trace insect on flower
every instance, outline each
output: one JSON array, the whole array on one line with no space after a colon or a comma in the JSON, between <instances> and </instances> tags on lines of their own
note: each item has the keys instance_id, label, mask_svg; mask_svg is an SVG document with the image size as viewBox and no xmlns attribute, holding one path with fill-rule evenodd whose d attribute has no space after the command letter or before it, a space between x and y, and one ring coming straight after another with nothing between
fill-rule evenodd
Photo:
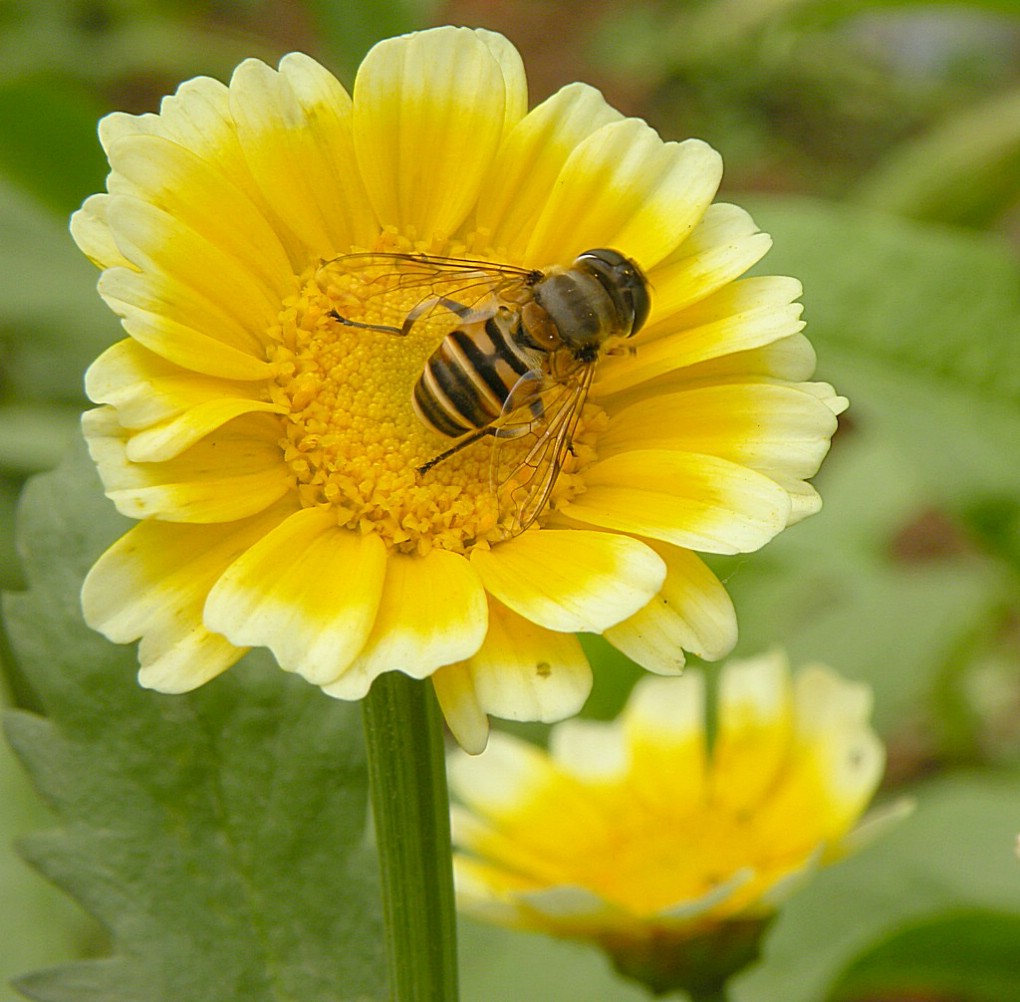
<instances>
[{"instance_id":1,"label":"insect on flower","mask_svg":"<svg viewBox=\"0 0 1020 1002\"><path fill-rule=\"evenodd\" d=\"M399 290L402 297L422 295L398 325L363 323L332 309L330 316L344 325L404 336L438 311L447 311L459 321L432 352L413 388L412 401L416 415L425 426L455 442L417 468L420 477L467 446L489 436L493 441L489 484L500 505L500 518L511 536L524 531L544 509L567 456L600 359L613 339L632 337L646 321L650 305L647 279L637 264L614 249L585 250L568 269L533 270L481 261L416 254L378 253L346 255L328 263L363 278L365 301Z\"/></svg>"}]
</instances>

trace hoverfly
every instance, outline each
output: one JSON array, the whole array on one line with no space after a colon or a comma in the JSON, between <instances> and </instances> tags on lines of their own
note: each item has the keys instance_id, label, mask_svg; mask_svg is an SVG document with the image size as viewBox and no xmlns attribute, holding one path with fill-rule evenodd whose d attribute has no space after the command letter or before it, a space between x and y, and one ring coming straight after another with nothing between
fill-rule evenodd
<instances>
[{"instance_id":1,"label":"hoverfly","mask_svg":"<svg viewBox=\"0 0 1020 1002\"><path fill-rule=\"evenodd\" d=\"M580 254L569 268L543 271L477 261L420 254L384 253L349 254L326 263L362 277L365 299L398 293L406 303L423 294L398 325L360 323L332 309L329 316L344 325L404 336L439 309L455 315L457 327L447 333L429 357L413 389L412 404L423 425L454 442L417 469L421 476L462 449L488 436L493 439L490 479L500 507L500 518L513 536L527 528L545 507L568 453L601 356L610 339L634 336L648 317L650 303L647 279L637 264L613 249L592 249Z\"/></svg>"}]
</instances>

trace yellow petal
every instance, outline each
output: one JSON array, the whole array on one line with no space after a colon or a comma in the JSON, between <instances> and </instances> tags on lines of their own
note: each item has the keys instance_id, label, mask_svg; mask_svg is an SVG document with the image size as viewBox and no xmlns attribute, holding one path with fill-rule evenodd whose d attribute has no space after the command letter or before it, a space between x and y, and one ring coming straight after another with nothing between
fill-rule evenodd
<instances>
[{"instance_id":1,"label":"yellow petal","mask_svg":"<svg viewBox=\"0 0 1020 1002\"><path fill-rule=\"evenodd\" d=\"M705 695L704 678L700 672L690 671L677 678L644 677L638 681L621 717L630 759L629 791L636 801L648 804L674 805L674 809L685 813L695 813L704 791L706 779Z\"/></svg>"},{"instance_id":2,"label":"yellow petal","mask_svg":"<svg viewBox=\"0 0 1020 1002\"><path fill-rule=\"evenodd\" d=\"M823 837L833 838L844 833L862 812L879 784L884 767L884 747L869 725L873 701L871 691L866 685L844 679L825 666L809 665L799 672L794 685L796 721L796 737L801 758L813 761L824 789L828 808L819 820L823 825Z\"/></svg>"},{"instance_id":3,"label":"yellow petal","mask_svg":"<svg viewBox=\"0 0 1020 1002\"><path fill-rule=\"evenodd\" d=\"M293 269L285 251L271 225L249 198L232 183L217 167L169 139L150 135L126 136L113 143L109 151L112 173L108 182L110 194L132 196L156 207L207 241L232 260L239 263L264 287L281 297L291 290Z\"/></svg>"},{"instance_id":4,"label":"yellow petal","mask_svg":"<svg viewBox=\"0 0 1020 1002\"><path fill-rule=\"evenodd\" d=\"M640 333L634 352L607 358L600 368L596 396L616 393L652 379L708 360L762 346L799 332L804 325L800 318L802 306L794 301L801 293L800 283L792 279L763 277L746 279L731 284L688 309L667 317Z\"/></svg>"},{"instance_id":5,"label":"yellow petal","mask_svg":"<svg viewBox=\"0 0 1020 1002\"><path fill-rule=\"evenodd\" d=\"M485 38L470 29L446 27L382 41L369 52L359 69L354 88L353 133L358 164L379 223L430 241L434 235L448 236L458 227L476 201L485 176L504 134L507 111L507 84L501 60L494 57L488 32Z\"/></svg>"},{"instance_id":6,"label":"yellow petal","mask_svg":"<svg viewBox=\"0 0 1020 1002\"><path fill-rule=\"evenodd\" d=\"M227 566L243 551L285 517L285 512L274 510L255 517L221 526L191 526L152 521L143 521L114 543L99 559L86 576L82 589L82 606L87 624L118 644L142 638L139 654L141 666L139 679L142 685L165 692L181 692L193 689L233 664L244 652L204 626L201 612L210 588Z\"/></svg>"},{"instance_id":7,"label":"yellow petal","mask_svg":"<svg viewBox=\"0 0 1020 1002\"><path fill-rule=\"evenodd\" d=\"M458 744L469 754L478 754L485 750L489 734L489 724L488 717L478 700L472 675L466 663L461 662L440 667L432 676L436 696L448 727Z\"/></svg>"},{"instance_id":8,"label":"yellow petal","mask_svg":"<svg viewBox=\"0 0 1020 1002\"><path fill-rule=\"evenodd\" d=\"M245 169L243 154L236 140L236 132L229 108L228 88L221 82L211 78L200 76L184 82L174 95L168 96L161 101L159 114L133 115L117 112L105 116L99 123L99 138L107 154L119 140L129 136L150 135L167 138L192 151L211 163L215 163L236 182L241 190L250 190L250 176Z\"/></svg>"},{"instance_id":9,"label":"yellow petal","mask_svg":"<svg viewBox=\"0 0 1020 1002\"><path fill-rule=\"evenodd\" d=\"M793 704L788 661L781 652L776 651L753 659L728 661L720 676L717 714L718 728L713 750L712 769L713 799L736 812L754 810L773 788L788 755L793 726Z\"/></svg>"},{"instance_id":10,"label":"yellow petal","mask_svg":"<svg viewBox=\"0 0 1020 1002\"><path fill-rule=\"evenodd\" d=\"M266 329L277 321L282 297L280 284L267 285L248 269L245 261L235 259L225 250L159 208L131 196L117 195L109 199L107 215L118 246L125 257L147 274L160 275L211 303L237 323L258 341L264 338Z\"/></svg>"},{"instance_id":11,"label":"yellow petal","mask_svg":"<svg viewBox=\"0 0 1020 1002\"><path fill-rule=\"evenodd\" d=\"M504 604L533 623L560 632L601 631L636 611L656 593L666 573L661 559L644 544L630 538L607 533L572 530L540 530L525 533L490 550L475 549L471 557L487 590Z\"/></svg>"},{"instance_id":12,"label":"yellow petal","mask_svg":"<svg viewBox=\"0 0 1020 1002\"><path fill-rule=\"evenodd\" d=\"M248 167L276 221L291 231L303 249L305 262L349 250L353 243L367 240L375 222L365 210L366 199L354 164L350 99L338 81L307 57L293 55L283 62L279 73L257 59L247 59L234 71L230 86L230 108Z\"/></svg>"},{"instance_id":13,"label":"yellow petal","mask_svg":"<svg viewBox=\"0 0 1020 1002\"><path fill-rule=\"evenodd\" d=\"M131 264L121 253L115 241L106 218L106 209L109 196L105 194L96 194L87 198L80 209L71 216L70 232L77 245L92 262L101 268L116 267L134 268Z\"/></svg>"},{"instance_id":14,"label":"yellow petal","mask_svg":"<svg viewBox=\"0 0 1020 1002\"><path fill-rule=\"evenodd\" d=\"M499 66L503 77L505 94L504 111L504 135L512 129L528 112L528 93L526 73L522 57L514 45L503 34L482 28L475 28L475 33L479 40L484 43Z\"/></svg>"},{"instance_id":15,"label":"yellow petal","mask_svg":"<svg viewBox=\"0 0 1020 1002\"><path fill-rule=\"evenodd\" d=\"M684 650L708 660L715 660L729 654L737 640L737 621L732 601L722 584L707 566L693 552L666 544L649 542L667 566L667 577L659 594L638 612L605 632L606 639L633 660L646 669L661 674L677 674L685 664Z\"/></svg>"},{"instance_id":16,"label":"yellow petal","mask_svg":"<svg viewBox=\"0 0 1020 1002\"><path fill-rule=\"evenodd\" d=\"M119 421L126 428L141 428L177 415L190 406L223 396L254 395L259 391L248 383L206 378L175 365L148 350L132 339L126 339L112 345L95 360L86 372L85 389L91 400L116 406Z\"/></svg>"},{"instance_id":17,"label":"yellow petal","mask_svg":"<svg viewBox=\"0 0 1020 1002\"><path fill-rule=\"evenodd\" d=\"M767 234L760 232L748 213L736 206L723 203L713 203L709 208L688 239L672 254L655 268L649 277L653 288L652 307L648 324L654 324L661 318L678 312L709 296L739 277L764 256L771 246L772 240Z\"/></svg>"},{"instance_id":18,"label":"yellow petal","mask_svg":"<svg viewBox=\"0 0 1020 1002\"><path fill-rule=\"evenodd\" d=\"M622 119L621 114L609 106L597 90L581 83L574 83L562 89L527 114L508 135L480 192L476 216L476 227L489 233L492 246L502 250L508 261L524 262L529 237L568 158L578 143L604 125ZM573 254L588 248L574 248Z\"/></svg>"},{"instance_id":19,"label":"yellow petal","mask_svg":"<svg viewBox=\"0 0 1020 1002\"><path fill-rule=\"evenodd\" d=\"M815 350L805 335L796 333L759 347L735 352L697 363L678 371L657 383L657 387L665 391L672 388L684 388L697 382L721 382L731 379L742 379L757 377L773 378L801 384L813 375L817 362Z\"/></svg>"},{"instance_id":20,"label":"yellow petal","mask_svg":"<svg viewBox=\"0 0 1020 1002\"><path fill-rule=\"evenodd\" d=\"M178 368L129 339L115 344L96 360L86 374L86 391L94 401L115 406L119 423L126 429L143 429L128 441L127 457L136 462L157 462L177 455L232 419L246 413L282 411L282 407L260 399L259 388L252 384L202 377Z\"/></svg>"},{"instance_id":21,"label":"yellow petal","mask_svg":"<svg viewBox=\"0 0 1020 1002\"><path fill-rule=\"evenodd\" d=\"M83 414L83 430L106 491L121 513L136 519L152 517L178 522L224 522L246 517L268 507L291 489L291 477L278 447L279 427L274 419L262 414L245 415L224 426L173 459L157 463L138 463L128 460L129 433L120 426L113 408L101 407Z\"/></svg>"},{"instance_id":22,"label":"yellow petal","mask_svg":"<svg viewBox=\"0 0 1020 1002\"><path fill-rule=\"evenodd\" d=\"M833 409L807 388L766 382L745 381L695 387L683 392L654 395L613 414L609 429L599 440L599 456L608 456L637 447L708 454L742 464L771 476L801 479L814 475L829 448L830 440L837 427Z\"/></svg>"},{"instance_id":23,"label":"yellow petal","mask_svg":"<svg viewBox=\"0 0 1020 1002\"><path fill-rule=\"evenodd\" d=\"M467 662L479 705L486 713L507 719L550 722L562 719L579 711L591 690L592 678L587 659L576 637L570 634L551 632L522 617L493 600L490 605L489 628L481 647Z\"/></svg>"},{"instance_id":24,"label":"yellow petal","mask_svg":"<svg viewBox=\"0 0 1020 1002\"><path fill-rule=\"evenodd\" d=\"M386 547L376 534L362 535L338 527L332 513L309 507L295 513L231 564L212 589L205 608L205 624L239 646L265 646L271 650L281 667L320 685L335 680L357 656L369 634L378 609L386 565Z\"/></svg>"},{"instance_id":25,"label":"yellow petal","mask_svg":"<svg viewBox=\"0 0 1020 1002\"><path fill-rule=\"evenodd\" d=\"M583 522L665 541L687 549L718 553L750 552L760 547L786 526L790 511L789 495L769 478L747 468L710 456L655 450L638 450L612 456L585 471L586 492L561 507L564 515Z\"/></svg>"},{"instance_id":26,"label":"yellow petal","mask_svg":"<svg viewBox=\"0 0 1020 1002\"><path fill-rule=\"evenodd\" d=\"M440 667L463 660L475 652L485 636L488 618L485 594L476 572L462 555L434 548L427 556L391 554L387 560L385 579L374 624L360 652L337 680L323 687L327 693L345 699L359 699L366 695L373 680L383 672L397 670L416 678L424 678Z\"/></svg>"},{"instance_id":27,"label":"yellow petal","mask_svg":"<svg viewBox=\"0 0 1020 1002\"><path fill-rule=\"evenodd\" d=\"M127 444L127 458L136 463L159 463L175 458L192 448L236 418L257 413L280 413L286 408L266 401L251 400L248 396L209 400L196 404L180 415L134 434Z\"/></svg>"},{"instance_id":28,"label":"yellow petal","mask_svg":"<svg viewBox=\"0 0 1020 1002\"><path fill-rule=\"evenodd\" d=\"M654 131L639 119L626 119L603 126L576 146L560 173L531 234L525 260L538 263L570 261L579 252L594 247L613 247L634 258L644 269L650 269L672 252L689 235L710 205L721 177L721 159L714 150L697 140L665 144Z\"/></svg>"},{"instance_id":29,"label":"yellow petal","mask_svg":"<svg viewBox=\"0 0 1020 1002\"><path fill-rule=\"evenodd\" d=\"M565 720L550 732L549 753L559 768L569 775L587 784L620 783L626 781L630 767L630 754L622 727L618 721L607 722L573 718Z\"/></svg>"},{"instance_id":30,"label":"yellow petal","mask_svg":"<svg viewBox=\"0 0 1020 1002\"><path fill-rule=\"evenodd\" d=\"M223 378L244 380L266 378L270 371L260 333L244 326L243 322L229 315L217 305L167 274L141 274L125 268L114 268L102 273L98 291L109 307L121 317L128 333L150 350L187 369Z\"/></svg>"}]
</instances>

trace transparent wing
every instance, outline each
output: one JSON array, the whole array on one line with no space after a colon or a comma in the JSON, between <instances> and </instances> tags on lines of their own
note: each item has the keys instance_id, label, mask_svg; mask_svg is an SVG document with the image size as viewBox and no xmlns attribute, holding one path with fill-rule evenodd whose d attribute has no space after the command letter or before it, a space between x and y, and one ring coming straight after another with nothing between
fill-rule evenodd
<instances>
[{"instance_id":1,"label":"transparent wing","mask_svg":"<svg viewBox=\"0 0 1020 1002\"><path fill-rule=\"evenodd\" d=\"M523 532L547 506L558 477L571 450L574 436L596 369L594 364L575 363L568 373L555 377L534 378L531 373L522 379L508 400L506 417L500 420L495 436L490 472L492 487L499 505L500 522L512 536Z\"/></svg>"},{"instance_id":2,"label":"transparent wing","mask_svg":"<svg viewBox=\"0 0 1020 1002\"><path fill-rule=\"evenodd\" d=\"M383 253L379 252L344 255L322 263L319 269L320 282L334 293L337 303L335 314L341 322L406 336L415 324L427 320L437 309L447 310L467 322L486 319L501 305L527 301L529 288L543 276L541 272L486 261L415 254Z\"/></svg>"}]
</instances>

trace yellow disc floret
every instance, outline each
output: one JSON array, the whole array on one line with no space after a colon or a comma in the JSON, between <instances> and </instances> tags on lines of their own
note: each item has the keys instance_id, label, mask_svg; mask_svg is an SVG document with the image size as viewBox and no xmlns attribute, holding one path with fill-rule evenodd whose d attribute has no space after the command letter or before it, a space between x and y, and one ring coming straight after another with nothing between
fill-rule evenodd
<instances>
[{"instance_id":1,"label":"yellow disc floret","mask_svg":"<svg viewBox=\"0 0 1020 1002\"><path fill-rule=\"evenodd\" d=\"M492 437L486 435L425 471L421 469L450 447L451 441L424 425L412 408L412 390L435 346L461 321L450 309L433 309L406 326L403 321L422 303L422 291L380 271L348 271L342 258L320 264L305 275L300 294L285 303L277 326L269 332L275 376L269 396L285 410L282 447L302 505L331 508L340 526L379 534L392 550L424 554L434 547L464 553L478 545L488 546L512 534L498 498L519 486L516 482L493 486ZM585 414L589 434L577 435L554 494L558 498L582 488L574 473L594 457L590 434L604 423ZM502 447L526 453L529 442Z\"/></svg>"}]
</instances>

